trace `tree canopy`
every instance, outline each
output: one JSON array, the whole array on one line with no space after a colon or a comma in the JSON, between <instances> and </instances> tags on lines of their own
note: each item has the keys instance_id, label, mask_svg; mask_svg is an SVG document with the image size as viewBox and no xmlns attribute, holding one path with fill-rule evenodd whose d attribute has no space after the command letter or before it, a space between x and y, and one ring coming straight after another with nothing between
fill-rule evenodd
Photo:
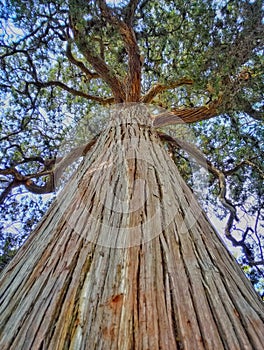
<instances>
[{"instance_id":1,"label":"tree canopy","mask_svg":"<svg viewBox=\"0 0 264 350\"><path fill-rule=\"evenodd\" d=\"M107 120L100 118L97 105L108 106L117 103L144 103L152 106L154 125L158 130L166 148L171 154L188 184L193 185L192 159L206 167L210 174L208 192L202 202L205 209L212 208L217 216L227 224L221 234L237 248L236 257L255 286L260 292L264 282L263 231L264 223L263 198L263 135L263 20L262 1L218 1L200 0L191 2L162 0L99 1L61 0L47 1L2 0L0 13L1 21L1 37L0 42L1 74L0 81L2 110L0 114L1 149L0 154L1 251L2 255L1 265L5 264L35 225L41 218L54 196L50 195L55 189L54 178L58 178L67 165L89 151L96 137L102 131ZM84 116L87 123L85 146L79 149L74 144L61 155L62 143L75 128ZM165 125L187 123L202 154L191 144L178 137L174 128Z\"/></svg>"}]
</instances>

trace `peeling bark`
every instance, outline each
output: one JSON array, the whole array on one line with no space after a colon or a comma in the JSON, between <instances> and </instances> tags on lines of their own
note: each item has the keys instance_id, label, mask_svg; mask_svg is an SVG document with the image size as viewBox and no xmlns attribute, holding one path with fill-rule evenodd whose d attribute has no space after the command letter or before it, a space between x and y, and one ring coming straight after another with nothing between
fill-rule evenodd
<instances>
[{"instance_id":1,"label":"peeling bark","mask_svg":"<svg viewBox=\"0 0 264 350\"><path fill-rule=\"evenodd\" d=\"M263 349L264 319L263 305L238 265L228 252L194 198L190 190L181 178L175 165L163 148L155 131L151 126L152 120L141 105L113 112L113 119L84 160L78 171L59 195L45 217L3 273L1 278L0 305L1 322L0 331L0 346L2 350L54 349L185 349L189 350L206 349L250 349L259 350Z\"/></svg>"}]
</instances>

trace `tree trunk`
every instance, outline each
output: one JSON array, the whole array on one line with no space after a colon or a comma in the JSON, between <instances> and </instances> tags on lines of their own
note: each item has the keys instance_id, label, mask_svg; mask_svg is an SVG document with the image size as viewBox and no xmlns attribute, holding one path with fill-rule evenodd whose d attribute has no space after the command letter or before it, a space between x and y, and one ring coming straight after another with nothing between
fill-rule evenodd
<instances>
[{"instance_id":1,"label":"tree trunk","mask_svg":"<svg viewBox=\"0 0 264 350\"><path fill-rule=\"evenodd\" d=\"M207 349L263 349L264 331L264 315L262 302L237 264L228 252L194 198L193 194L181 178L175 165L164 149L151 125L151 121L144 107L137 105L116 110L107 130L103 133L78 170L60 194L42 221L2 274L0 301L1 327L0 348L4 350L54 349L118 349L122 350L137 349L184 349L188 350Z\"/></svg>"}]
</instances>

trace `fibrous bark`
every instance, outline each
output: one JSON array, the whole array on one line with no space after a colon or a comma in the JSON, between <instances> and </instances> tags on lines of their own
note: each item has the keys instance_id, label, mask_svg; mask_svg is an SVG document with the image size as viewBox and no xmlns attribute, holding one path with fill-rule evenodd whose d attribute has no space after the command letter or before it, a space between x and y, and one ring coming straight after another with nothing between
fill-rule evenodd
<instances>
[{"instance_id":1,"label":"fibrous bark","mask_svg":"<svg viewBox=\"0 0 264 350\"><path fill-rule=\"evenodd\" d=\"M259 350L263 349L264 319L263 305L250 284L215 232L189 189L180 176L175 165L162 146L158 136L152 128L152 120L143 106L136 105L113 109L111 121L77 171L61 193L42 221L10 264L4 271L1 280L0 307L1 320L0 335L0 346L2 350L23 349L123 349L188 349L250 349Z\"/></svg>"}]
</instances>

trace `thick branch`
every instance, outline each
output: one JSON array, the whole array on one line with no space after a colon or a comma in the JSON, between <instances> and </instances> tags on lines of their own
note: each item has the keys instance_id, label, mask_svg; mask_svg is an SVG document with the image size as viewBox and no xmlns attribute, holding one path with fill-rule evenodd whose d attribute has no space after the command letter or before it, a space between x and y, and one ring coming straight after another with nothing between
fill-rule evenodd
<instances>
[{"instance_id":1,"label":"thick branch","mask_svg":"<svg viewBox=\"0 0 264 350\"><path fill-rule=\"evenodd\" d=\"M79 45L79 48L90 64L93 66L96 71L104 81L108 84L112 91L114 95L114 98L116 103L120 103L125 101L124 87L120 80L117 78L108 66L100 57L93 54L92 53L89 49L87 44L82 41ZM81 39L79 39L80 43ZM77 33L76 36L78 36Z\"/></svg>"},{"instance_id":2,"label":"thick branch","mask_svg":"<svg viewBox=\"0 0 264 350\"><path fill-rule=\"evenodd\" d=\"M79 26L83 19L79 17L82 15L75 10L79 8L79 4L75 0L71 0L69 4L70 10L70 25L73 32L75 41L80 51L87 60L93 67L96 72L100 75L101 79L105 81L111 89L113 93L114 97L116 103L120 103L125 101L124 86L111 69L102 58L93 52L93 48L87 38L87 34L84 26Z\"/></svg>"},{"instance_id":3,"label":"thick branch","mask_svg":"<svg viewBox=\"0 0 264 350\"><path fill-rule=\"evenodd\" d=\"M128 55L128 74L126 84L126 102L138 102L140 98L141 82L141 74L142 60L140 54L140 50L136 38L135 33L132 27L133 17L130 18L129 22L125 23L120 18L116 16L110 8L106 4L105 0L99 0L100 8L103 16L108 22L116 27L119 31L123 39L126 51ZM134 14L135 8L137 5L137 1L130 1L130 15L133 16Z\"/></svg>"},{"instance_id":4,"label":"thick branch","mask_svg":"<svg viewBox=\"0 0 264 350\"><path fill-rule=\"evenodd\" d=\"M55 188L52 175L51 173L49 181L46 182L44 186L40 186L35 184L33 180L30 180L30 179L25 182L24 185L29 192L36 194L45 194L54 192Z\"/></svg>"},{"instance_id":5,"label":"thick branch","mask_svg":"<svg viewBox=\"0 0 264 350\"><path fill-rule=\"evenodd\" d=\"M12 189L26 183L27 177L19 173L16 168L12 167L14 168L1 169L0 171L0 175L9 176L9 175L13 176L13 179L4 190L1 194L0 197L0 204L2 204L12 190Z\"/></svg>"},{"instance_id":6,"label":"thick branch","mask_svg":"<svg viewBox=\"0 0 264 350\"><path fill-rule=\"evenodd\" d=\"M99 56L93 55L86 45L82 43L79 47L81 51L89 62L94 68L103 80L108 84L112 91L114 95L114 99L116 103L120 103L124 101L125 101L124 88L123 84L117 78L111 71L109 67L107 65Z\"/></svg>"},{"instance_id":7,"label":"thick branch","mask_svg":"<svg viewBox=\"0 0 264 350\"><path fill-rule=\"evenodd\" d=\"M221 96L217 101L212 102L207 106L188 108L180 108L169 111L155 116L153 123L154 127L158 128L164 126L174 124L191 123L203 120L209 119L218 115L218 107L222 100Z\"/></svg>"},{"instance_id":8,"label":"thick branch","mask_svg":"<svg viewBox=\"0 0 264 350\"><path fill-rule=\"evenodd\" d=\"M12 175L15 179L15 180L19 181L23 181L27 178L26 177L18 172L16 168L9 168L5 169L0 169L0 175L6 175L4 176Z\"/></svg>"},{"instance_id":9,"label":"thick branch","mask_svg":"<svg viewBox=\"0 0 264 350\"><path fill-rule=\"evenodd\" d=\"M185 85L191 85L193 84L193 80L187 78L183 78L178 80L177 81L166 84L164 84L158 83L151 87L149 91L143 96L141 97L140 101L144 103L149 103L160 93L167 90L173 89L180 86Z\"/></svg>"}]
</instances>

